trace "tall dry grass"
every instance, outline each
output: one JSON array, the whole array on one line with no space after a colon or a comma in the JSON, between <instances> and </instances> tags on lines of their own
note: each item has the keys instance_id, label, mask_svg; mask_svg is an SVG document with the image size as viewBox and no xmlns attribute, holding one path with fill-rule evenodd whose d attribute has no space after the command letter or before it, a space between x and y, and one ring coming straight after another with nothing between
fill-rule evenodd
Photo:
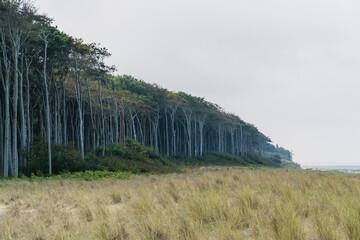
<instances>
[{"instance_id":1,"label":"tall dry grass","mask_svg":"<svg viewBox=\"0 0 360 240\"><path fill-rule=\"evenodd\" d=\"M135 178L128 180L115 180L111 179L87 182L78 180L28 181L10 181L0 182L0 235L0 239L215 239L360 239L360 177L356 175L298 170L274 169L239 169L201 168L182 174L161 175Z\"/></svg>"}]
</instances>

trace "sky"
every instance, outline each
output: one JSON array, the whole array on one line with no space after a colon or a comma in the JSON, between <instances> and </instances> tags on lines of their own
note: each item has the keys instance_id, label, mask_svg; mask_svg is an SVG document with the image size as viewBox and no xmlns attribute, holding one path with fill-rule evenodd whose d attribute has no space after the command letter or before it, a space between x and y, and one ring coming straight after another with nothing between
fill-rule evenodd
<instances>
[{"instance_id":1,"label":"sky","mask_svg":"<svg viewBox=\"0 0 360 240\"><path fill-rule=\"evenodd\" d=\"M360 119L360 1L343 0L171 0L35 0L40 13L46 13L62 31L75 37L83 38L86 43L96 42L109 49L112 55L107 64L116 65L118 74L127 74L150 83L155 83L172 91L183 91L218 104L227 111L239 115L244 121L252 123L275 143L293 151L295 161L303 165L360 165L359 151Z\"/></svg>"}]
</instances>

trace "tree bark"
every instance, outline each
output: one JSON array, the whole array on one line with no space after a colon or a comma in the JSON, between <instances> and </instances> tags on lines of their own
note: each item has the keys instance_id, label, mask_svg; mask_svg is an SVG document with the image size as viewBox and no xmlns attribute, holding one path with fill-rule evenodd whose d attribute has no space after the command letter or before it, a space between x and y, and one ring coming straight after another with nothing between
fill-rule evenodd
<instances>
[{"instance_id":1,"label":"tree bark","mask_svg":"<svg viewBox=\"0 0 360 240\"><path fill-rule=\"evenodd\" d=\"M5 133L4 154L3 158L4 160L4 177L8 177L9 175L9 163L11 158L10 155L10 62L7 51L8 47L5 38L5 34L4 30L0 24L1 44L1 49L2 51L5 76L2 78L3 86L3 87L5 91L4 98L5 96Z\"/></svg>"},{"instance_id":2,"label":"tree bark","mask_svg":"<svg viewBox=\"0 0 360 240\"><path fill-rule=\"evenodd\" d=\"M45 97L46 99L46 114L47 136L48 150L49 170L49 175L52 175L52 163L51 144L51 130L50 113L49 94L48 84L47 79L47 53L48 43L47 39L48 35L44 34L43 36L44 46L44 64L43 68L44 74Z\"/></svg>"}]
</instances>

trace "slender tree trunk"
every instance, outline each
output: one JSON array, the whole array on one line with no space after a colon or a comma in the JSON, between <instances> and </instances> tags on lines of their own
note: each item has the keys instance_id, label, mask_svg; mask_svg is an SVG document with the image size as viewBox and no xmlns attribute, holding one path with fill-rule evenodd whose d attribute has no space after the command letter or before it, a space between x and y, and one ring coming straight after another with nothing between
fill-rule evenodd
<instances>
[{"instance_id":1,"label":"slender tree trunk","mask_svg":"<svg viewBox=\"0 0 360 240\"><path fill-rule=\"evenodd\" d=\"M125 149L125 111L123 107L121 108L121 112L122 110L120 119L121 123L121 134L122 142Z\"/></svg>"},{"instance_id":2,"label":"slender tree trunk","mask_svg":"<svg viewBox=\"0 0 360 240\"><path fill-rule=\"evenodd\" d=\"M204 126L206 122L206 117L204 115L200 115L199 117L198 115L199 132L200 144L200 156L204 155L203 154L203 147L204 143L203 142L204 136L203 132Z\"/></svg>"},{"instance_id":3,"label":"slender tree trunk","mask_svg":"<svg viewBox=\"0 0 360 240\"><path fill-rule=\"evenodd\" d=\"M195 156L199 155L198 154L198 150L197 135L197 131L198 133L197 128L196 113L194 113L194 122L193 120L194 124L194 144Z\"/></svg>"},{"instance_id":4,"label":"slender tree trunk","mask_svg":"<svg viewBox=\"0 0 360 240\"><path fill-rule=\"evenodd\" d=\"M26 66L26 73L27 91L27 95L26 102L27 100L26 106L27 110L26 108L27 115L26 113L27 119L27 129L28 133L27 140L27 150L29 153L30 149L30 145L32 137L31 131L30 118L31 118L30 111L30 85L29 74L31 62L29 64L25 58Z\"/></svg>"},{"instance_id":5,"label":"slender tree trunk","mask_svg":"<svg viewBox=\"0 0 360 240\"><path fill-rule=\"evenodd\" d=\"M141 139L141 143L144 144L144 135L142 127L142 125L138 116L139 115L136 116L138 124L139 128L138 126L139 130Z\"/></svg>"},{"instance_id":6,"label":"slender tree trunk","mask_svg":"<svg viewBox=\"0 0 360 240\"><path fill-rule=\"evenodd\" d=\"M191 108L183 108L183 112L185 116L186 120L186 127L188 139L187 141L188 143L188 156L191 157L192 157L192 152L191 129L191 124L192 112Z\"/></svg>"},{"instance_id":7,"label":"slender tree trunk","mask_svg":"<svg viewBox=\"0 0 360 240\"><path fill-rule=\"evenodd\" d=\"M131 120L134 137L134 140L137 141L137 137L135 125L135 121L134 121L137 114L137 111L136 113L132 112L133 113L130 113Z\"/></svg>"},{"instance_id":8,"label":"slender tree trunk","mask_svg":"<svg viewBox=\"0 0 360 240\"><path fill-rule=\"evenodd\" d=\"M222 127L221 122L219 122L218 127L218 151L221 152L222 150Z\"/></svg>"},{"instance_id":9,"label":"slender tree trunk","mask_svg":"<svg viewBox=\"0 0 360 240\"><path fill-rule=\"evenodd\" d=\"M26 143L27 133L26 126L25 111L23 93L23 81L24 65L23 60L24 62L24 57L22 53L21 58L21 69L19 72L20 86L20 105L21 123L21 147L23 151L26 150ZM26 159L23 155L22 160L22 165L25 166L26 166Z\"/></svg>"},{"instance_id":10,"label":"slender tree trunk","mask_svg":"<svg viewBox=\"0 0 360 240\"><path fill-rule=\"evenodd\" d=\"M159 151L159 147L158 134L159 118L159 113L158 111L154 117L153 124L154 141L155 149L156 153L160 152Z\"/></svg>"},{"instance_id":11,"label":"slender tree trunk","mask_svg":"<svg viewBox=\"0 0 360 240\"><path fill-rule=\"evenodd\" d=\"M19 45L20 43L13 41L13 50L14 70L14 74L13 95L13 125L12 123L13 133L12 137L13 143L12 145L13 149L13 154L12 152L14 167L13 171L13 175L16 179L18 176L18 169L19 167L17 141L18 132L17 134L18 124L17 118L18 112L18 97L19 93L18 76L19 71L18 67Z\"/></svg>"},{"instance_id":12,"label":"slender tree trunk","mask_svg":"<svg viewBox=\"0 0 360 240\"><path fill-rule=\"evenodd\" d=\"M234 154L235 154L235 141L234 137L235 131L235 127L233 127L230 129L231 139L231 153Z\"/></svg>"},{"instance_id":13,"label":"slender tree trunk","mask_svg":"<svg viewBox=\"0 0 360 240\"><path fill-rule=\"evenodd\" d=\"M178 154L176 152L176 139L175 122L175 116L177 108L177 105L173 105L172 107L171 105L170 118L171 127L172 141L172 154L174 155Z\"/></svg>"},{"instance_id":14,"label":"slender tree trunk","mask_svg":"<svg viewBox=\"0 0 360 240\"><path fill-rule=\"evenodd\" d=\"M65 78L64 76L62 85L63 89L63 143L66 144L68 143L67 128L67 120L66 103L66 97L65 82Z\"/></svg>"},{"instance_id":15,"label":"slender tree trunk","mask_svg":"<svg viewBox=\"0 0 360 240\"><path fill-rule=\"evenodd\" d=\"M117 101L115 97L113 97L114 107L114 116L115 124L114 122L115 126L115 142L118 143L119 141L119 127L118 118L119 120L118 113L118 106Z\"/></svg>"},{"instance_id":16,"label":"slender tree trunk","mask_svg":"<svg viewBox=\"0 0 360 240\"><path fill-rule=\"evenodd\" d=\"M239 125L240 129L240 155L242 155L244 151L243 136L243 132L241 124Z\"/></svg>"},{"instance_id":17,"label":"slender tree trunk","mask_svg":"<svg viewBox=\"0 0 360 240\"><path fill-rule=\"evenodd\" d=\"M91 93L90 91L88 79L86 77L86 82L88 94L89 102L90 113L91 123L92 128L91 129L92 135L93 153L94 154L95 154L96 148L96 144L95 140L96 136L96 131L95 118L93 113L92 104Z\"/></svg>"},{"instance_id":18,"label":"slender tree trunk","mask_svg":"<svg viewBox=\"0 0 360 240\"><path fill-rule=\"evenodd\" d=\"M49 93L47 78L47 51L48 45L47 36L43 36L45 37L43 38L45 46L44 47L44 82L45 88L46 108L46 114L47 136L48 150L49 170L49 175L52 175L52 163L51 144L51 131L50 112Z\"/></svg>"},{"instance_id":19,"label":"slender tree trunk","mask_svg":"<svg viewBox=\"0 0 360 240\"><path fill-rule=\"evenodd\" d=\"M105 125L103 109L102 96L101 85L100 80L98 80L99 92L99 97L101 112L102 131L102 141L103 139L102 143L103 147L102 148L102 155L104 158L105 154Z\"/></svg>"},{"instance_id":20,"label":"slender tree trunk","mask_svg":"<svg viewBox=\"0 0 360 240\"><path fill-rule=\"evenodd\" d=\"M75 122L74 117L74 107L73 105L71 110L70 108L70 112L71 120L70 119L71 127L71 137L72 141L71 141L73 146L75 146L75 139L74 132L75 134L74 120Z\"/></svg>"},{"instance_id":21,"label":"slender tree trunk","mask_svg":"<svg viewBox=\"0 0 360 240\"><path fill-rule=\"evenodd\" d=\"M56 84L54 77L54 70L52 69L51 73L51 77L53 81L55 87L54 88L54 94L55 92L54 101L54 143L57 144L58 144L58 107L59 109L58 102L58 92Z\"/></svg>"},{"instance_id":22,"label":"slender tree trunk","mask_svg":"<svg viewBox=\"0 0 360 240\"><path fill-rule=\"evenodd\" d=\"M9 164L11 160L10 153L10 143L11 145L10 136L10 61L8 57L8 48L6 43L4 29L3 29L0 24L1 43L1 47L3 58L4 69L5 75L3 79L2 77L3 87L5 92L4 96L5 100L5 132L4 153L3 157L4 161L4 177L8 177L9 175ZM1 63L1 58L0 60L0 65Z\"/></svg>"},{"instance_id":23,"label":"slender tree trunk","mask_svg":"<svg viewBox=\"0 0 360 240\"><path fill-rule=\"evenodd\" d=\"M148 117L149 121L149 138L150 146L154 146L153 143L153 136L152 123L151 116Z\"/></svg>"},{"instance_id":24,"label":"slender tree trunk","mask_svg":"<svg viewBox=\"0 0 360 240\"><path fill-rule=\"evenodd\" d=\"M111 140L112 145L114 143L114 139L113 128L112 116L110 114L109 119L109 125L108 129L109 141L110 139L109 143Z\"/></svg>"},{"instance_id":25,"label":"slender tree trunk","mask_svg":"<svg viewBox=\"0 0 360 240\"><path fill-rule=\"evenodd\" d=\"M78 107L79 121L79 134L80 148L82 159L84 159L84 127L83 110L82 97L82 93L79 70L77 66L77 59L75 64L76 66L75 73L76 71L76 91Z\"/></svg>"},{"instance_id":26,"label":"slender tree trunk","mask_svg":"<svg viewBox=\"0 0 360 240\"><path fill-rule=\"evenodd\" d=\"M168 121L168 116L167 107L165 107L165 128L166 132L165 130L166 138L166 152L167 156L170 156L170 151L169 140L169 136Z\"/></svg>"}]
</instances>

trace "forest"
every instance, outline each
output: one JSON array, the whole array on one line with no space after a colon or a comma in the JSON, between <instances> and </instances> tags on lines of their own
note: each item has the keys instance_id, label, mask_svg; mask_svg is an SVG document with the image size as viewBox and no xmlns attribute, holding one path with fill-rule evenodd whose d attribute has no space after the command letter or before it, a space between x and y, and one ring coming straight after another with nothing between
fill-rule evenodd
<instances>
[{"instance_id":1,"label":"forest","mask_svg":"<svg viewBox=\"0 0 360 240\"><path fill-rule=\"evenodd\" d=\"M274 159L280 163L282 159L292 161L292 153L284 148L273 145L269 137L260 132L255 126L242 120L238 115L227 112L219 106L204 99L182 92L173 92L155 84L150 84L129 75L116 75L115 67L106 65L106 59L111 56L107 49L95 43L86 43L81 39L75 38L59 30L48 16L40 14L32 3L22 0L1 0L0 5L0 172L1 177L18 177L35 173L50 175L65 171L97 169L100 161L109 171L118 159L109 156L118 150L118 155L131 161L143 152L147 159L158 159L163 164L168 164L180 157L191 159L211 153L220 152L241 157Z\"/></svg>"}]
</instances>

